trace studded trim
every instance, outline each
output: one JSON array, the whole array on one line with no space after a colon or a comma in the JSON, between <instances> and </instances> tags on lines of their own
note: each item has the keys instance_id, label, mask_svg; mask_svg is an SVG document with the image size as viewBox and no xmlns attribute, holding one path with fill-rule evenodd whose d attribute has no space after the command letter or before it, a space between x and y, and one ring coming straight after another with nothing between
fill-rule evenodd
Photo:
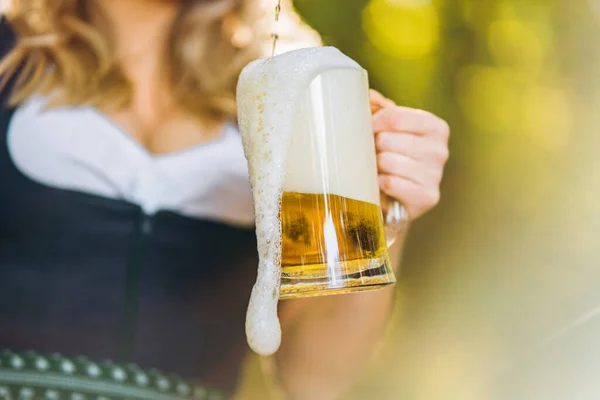
<instances>
[{"instance_id":1,"label":"studded trim","mask_svg":"<svg viewBox=\"0 0 600 400\"><path fill-rule=\"evenodd\" d=\"M134 400L224 400L225 396L221 392L191 383L177 376L164 374L156 370L145 370L133 364L119 365L109 361L95 362L84 357L68 358L59 354L41 355L34 352L20 353L4 350L0 354L0 400L119 400L123 399Z\"/></svg>"}]
</instances>

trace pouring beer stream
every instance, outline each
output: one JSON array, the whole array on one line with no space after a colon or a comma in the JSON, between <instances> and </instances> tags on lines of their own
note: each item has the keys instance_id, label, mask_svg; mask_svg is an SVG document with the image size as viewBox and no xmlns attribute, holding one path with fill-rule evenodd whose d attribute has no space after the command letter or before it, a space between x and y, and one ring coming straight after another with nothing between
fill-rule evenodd
<instances>
[{"instance_id":1,"label":"pouring beer stream","mask_svg":"<svg viewBox=\"0 0 600 400\"><path fill-rule=\"evenodd\" d=\"M277 31L276 26L279 20L279 18L281 11L281 0L278 0L275 10L275 22L272 35L271 36L273 41L272 44L272 52L271 57L274 57L276 49L277 41L279 37L279 35Z\"/></svg>"}]
</instances>

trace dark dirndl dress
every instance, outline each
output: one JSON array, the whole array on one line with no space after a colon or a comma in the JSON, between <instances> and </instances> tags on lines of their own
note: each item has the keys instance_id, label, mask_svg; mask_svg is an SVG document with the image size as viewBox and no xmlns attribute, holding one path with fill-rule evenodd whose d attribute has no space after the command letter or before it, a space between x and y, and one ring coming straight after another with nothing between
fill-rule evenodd
<instances>
[{"instance_id":1,"label":"dark dirndl dress","mask_svg":"<svg viewBox=\"0 0 600 400\"><path fill-rule=\"evenodd\" d=\"M0 399L94 400L113 399L224 399L234 391L247 348L244 331L245 311L255 277L257 261L254 229L237 227L213 220L194 218L165 210L148 216L138 205L122 200L48 186L29 179L13 164L7 143L7 130L15 110L5 107L7 91L0 95L2 106L0 110ZM5 53L15 39L4 20L0 25L0 55Z\"/></svg>"}]
</instances>

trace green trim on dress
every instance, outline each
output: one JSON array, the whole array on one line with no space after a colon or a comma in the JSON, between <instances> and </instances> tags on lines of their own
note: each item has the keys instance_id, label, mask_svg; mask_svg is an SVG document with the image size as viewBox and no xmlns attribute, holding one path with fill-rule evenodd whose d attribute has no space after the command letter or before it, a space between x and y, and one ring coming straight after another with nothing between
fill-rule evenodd
<instances>
[{"instance_id":1,"label":"green trim on dress","mask_svg":"<svg viewBox=\"0 0 600 400\"><path fill-rule=\"evenodd\" d=\"M225 400L225 395L221 392L185 380L175 375L167 375L155 370L145 370L133 364L121 365L109 361L95 362L84 357L68 358L58 354L46 356L34 352L20 353L5 350L0 352L0 400L182 400Z\"/></svg>"}]
</instances>

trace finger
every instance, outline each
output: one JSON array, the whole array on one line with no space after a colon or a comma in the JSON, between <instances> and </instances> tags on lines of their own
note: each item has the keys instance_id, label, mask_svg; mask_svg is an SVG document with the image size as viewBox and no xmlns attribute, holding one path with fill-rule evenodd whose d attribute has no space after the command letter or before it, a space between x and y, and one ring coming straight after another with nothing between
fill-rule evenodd
<instances>
[{"instance_id":1,"label":"finger","mask_svg":"<svg viewBox=\"0 0 600 400\"><path fill-rule=\"evenodd\" d=\"M379 175L379 182L381 190L387 195L399 201L406 209L410 220L416 219L431 209L439 202L440 198L439 190L435 189L427 190L411 181L398 176L388 175Z\"/></svg>"},{"instance_id":2,"label":"finger","mask_svg":"<svg viewBox=\"0 0 600 400\"><path fill-rule=\"evenodd\" d=\"M395 175L411 181L422 186L438 186L442 180L443 168L430 165L413 159L404 155L396 153L385 152L377 154L378 172L386 174Z\"/></svg>"},{"instance_id":3,"label":"finger","mask_svg":"<svg viewBox=\"0 0 600 400\"><path fill-rule=\"evenodd\" d=\"M423 161L431 161L442 165L448 160L449 152L445 143L410 133L404 132L383 132L376 134L375 139L377 152L389 152L401 154L416 160Z\"/></svg>"},{"instance_id":4,"label":"finger","mask_svg":"<svg viewBox=\"0 0 600 400\"><path fill-rule=\"evenodd\" d=\"M373 128L374 132L394 131L395 132L408 132L423 135L434 135L442 137L447 140L449 133L449 126L445 121L434 115L425 111L412 109L404 107L394 106L396 107L385 108L376 113L373 117Z\"/></svg>"},{"instance_id":5,"label":"finger","mask_svg":"<svg viewBox=\"0 0 600 400\"><path fill-rule=\"evenodd\" d=\"M371 112L374 113L378 111L383 108L392 107L396 104L391 100L386 98L378 92L370 88L369 93L371 109Z\"/></svg>"}]
</instances>

